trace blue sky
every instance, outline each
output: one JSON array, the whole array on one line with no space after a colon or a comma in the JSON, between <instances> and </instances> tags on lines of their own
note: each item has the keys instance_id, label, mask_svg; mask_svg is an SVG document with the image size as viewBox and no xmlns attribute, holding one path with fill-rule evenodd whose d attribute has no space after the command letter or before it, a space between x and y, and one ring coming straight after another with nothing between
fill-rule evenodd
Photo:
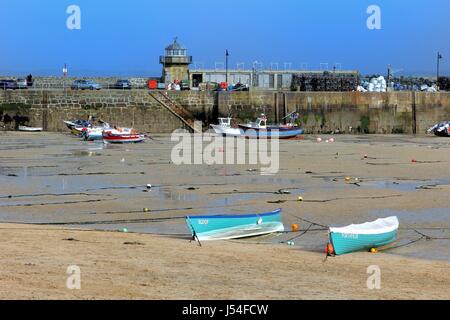
<instances>
[{"instance_id":1,"label":"blue sky","mask_svg":"<svg viewBox=\"0 0 450 320\"><path fill-rule=\"evenodd\" d=\"M0 0L0 74L60 75L62 67L67 62L71 76L91 75L158 76L161 72L158 57L175 36L187 47L195 62L207 68L214 68L216 62L223 62L225 49L230 51L230 66L235 67L237 63L244 62L247 69L255 59L268 68L272 62L283 68L285 62L292 63L292 68L298 68L306 62L309 69L319 69L321 63L328 63L330 69L336 63L340 63L343 69L356 69L364 73L385 73L389 63L401 74L436 75L436 51L443 53L441 72L450 74L450 0L309 0L242 0L238 1L184 0ZM367 7L373 4L380 6L382 30L370 30L366 27ZM81 8L81 30L70 30L66 27L67 7L74 4Z\"/></svg>"}]
</instances>

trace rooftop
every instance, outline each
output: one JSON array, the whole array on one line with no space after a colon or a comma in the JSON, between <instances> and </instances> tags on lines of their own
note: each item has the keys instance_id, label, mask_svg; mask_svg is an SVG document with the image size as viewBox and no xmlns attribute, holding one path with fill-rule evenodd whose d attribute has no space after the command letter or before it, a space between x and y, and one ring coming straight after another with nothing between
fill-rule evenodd
<instances>
[{"instance_id":1,"label":"rooftop","mask_svg":"<svg viewBox=\"0 0 450 320\"><path fill-rule=\"evenodd\" d=\"M186 48L184 46L177 42L177 38L175 38L173 43L166 47L166 50L186 50Z\"/></svg>"}]
</instances>

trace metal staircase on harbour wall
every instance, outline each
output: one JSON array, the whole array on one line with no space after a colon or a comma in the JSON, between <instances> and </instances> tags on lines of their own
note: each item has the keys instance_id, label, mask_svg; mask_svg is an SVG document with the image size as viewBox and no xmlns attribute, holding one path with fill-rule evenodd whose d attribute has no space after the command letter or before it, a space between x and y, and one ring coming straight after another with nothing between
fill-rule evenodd
<instances>
[{"instance_id":1,"label":"metal staircase on harbour wall","mask_svg":"<svg viewBox=\"0 0 450 320\"><path fill-rule=\"evenodd\" d=\"M169 96L168 98L167 92L157 91L149 91L149 94L160 104L181 120L185 125L188 128L195 133L202 133L201 125L198 129L195 125L196 120L192 114L182 106L174 101Z\"/></svg>"}]
</instances>

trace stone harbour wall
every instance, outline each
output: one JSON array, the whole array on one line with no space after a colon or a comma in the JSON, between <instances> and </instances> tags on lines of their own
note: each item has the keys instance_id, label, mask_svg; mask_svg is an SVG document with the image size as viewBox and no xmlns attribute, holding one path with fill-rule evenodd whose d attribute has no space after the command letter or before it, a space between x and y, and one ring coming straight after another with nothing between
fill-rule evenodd
<instances>
[{"instance_id":1,"label":"stone harbour wall","mask_svg":"<svg viewBox=\"0 0 450 320\"><path fill-rule=\"evenodd\" d=\"M140 131L158 133L171 132L184 126L180 119L179 119L158 103L144 90L136 90L126 92L109 90L99 91L75 91L51 90L47 91L33 90L23 90L0 92L0 115L2 119L0 123L6 129L13 129L21 122L30 126L41 127L49 131L63 131L68 130L62 120L87 119L90 115L115 125L127 127L133 127ZM5 121L5 116L13 121Z\"/></svg>"},{"instance_id":2,"label":"stone harbour wall","mask_svg":"<svg viewBox=\"0 0 450 320\"><path fill-rule=\"evenodd\" d=\"M415 92L362 93L357 92L283 92L251 91L247 92L220 92L218 100L219 106L219 113L222 117L230 114L240 122L250 121L264 112L271 122L278 123L283 122L284 117L294 111L300 114L299 123L307 133L323 133L337 131L348 133L364 133L393 134L398 133L411 134L415 133L424 134L426 130L437 122L450 119L450 92L433 93Z\"/></svg>"},{"instance_id":3,"label":"stone harbour wall","mask_svg":"<svg viewBox=\"0 0 450 320\"><path fill-rule=\"evenodd\" d=\"M239 123L251 121L264 112L272 123L282 123L285 116L292 112L298 112L300 116L298 121L307 133L324 133L336 131L347 133L366 133L389 134L397 133L412 134L424 134L427 129L439 121L450 120L450 93L397 92L379 93L337 92L284 92L262 91L236 92L213 92L184 91L180 92L168 92L169 97L192 113L196 119L203 121L205 127L212 123L216 123L219 116L225 117L230 115ZM147 90L133 90L129 91L115 90L85 91L59 90L31 90L0 91L0 129L12 130L19 124L43 127L49 131L62 131L66 130L63 120L86 118L90 115L119 126L132 126L141 131L153 133L169 133L176 129L184 127L182 121L152 98Z\"/></svg>"}]
</instances>

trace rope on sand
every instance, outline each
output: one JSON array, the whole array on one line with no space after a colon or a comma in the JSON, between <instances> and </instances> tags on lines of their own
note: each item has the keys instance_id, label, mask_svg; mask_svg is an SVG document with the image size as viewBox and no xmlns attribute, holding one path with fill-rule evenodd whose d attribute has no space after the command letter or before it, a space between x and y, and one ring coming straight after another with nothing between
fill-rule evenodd
<instances>
[{"instance_id":1,"label":"rope on sand","mask_svg":"<svg viewBox=\"0 0 450 320\"><path fill-rule=\"evenodd\" d=\"M309 224L323 228L325 228L322 230L328 230L329 228L329 226L324 225L314 222L308 220L297 216L293 216L296 218L302 221L309 223Z\"/></svg>"},{"instance_id":2,"label":"rope on sand","mask_svg":"<svg viewBox=\"0 0 450 320\"><path fill-rule=\"evenodd\" d=\"M380 251L388 251L404 247L409 246L420 241L425 238L422 235L421 237L415 240L413 240L405 244L400 245L379 250Z\"/></svg>"},{"instance_id":3,"label":"rope on sand","mask_svg":"<svg viewBox=\"0 0 450 320\"><path fill-rule=\"evenodd\" d=\"M32 225L55 226L81 225L93 225L110 224L115 225L113 224L125 223L130 224L134 223L157 222L174 220L178 220L185 219L185 217L179 217L181 216L177 217L157 218L140 219L126 220L121 220L99 221L94 221L72 222L57 222L37 223L33 223Z\"/></svg>"},{"instance_id":4,"label":"rope on sand","mask_svg":"<svg viewBox=\"0 0 450 320\"><path fill-rule=\"evenodd\" d=\"M412 230L414 231L420 235L428 241L433 240L450 240L450 238L443 238L433 237L425 234L417 230Z\"/></svg>"},{"instance_id":5,"label":"rope on sand","mask_svg":"<svg viewBox=\"0 0 450 320\"><path fill-rule=\"evenodd\" d=\"M310 226L300 234L296 236L282 242L279 243L287 243L297 239L308 233L313 226L313 224L310 224Z\"/></svg>"}]
</instances>

